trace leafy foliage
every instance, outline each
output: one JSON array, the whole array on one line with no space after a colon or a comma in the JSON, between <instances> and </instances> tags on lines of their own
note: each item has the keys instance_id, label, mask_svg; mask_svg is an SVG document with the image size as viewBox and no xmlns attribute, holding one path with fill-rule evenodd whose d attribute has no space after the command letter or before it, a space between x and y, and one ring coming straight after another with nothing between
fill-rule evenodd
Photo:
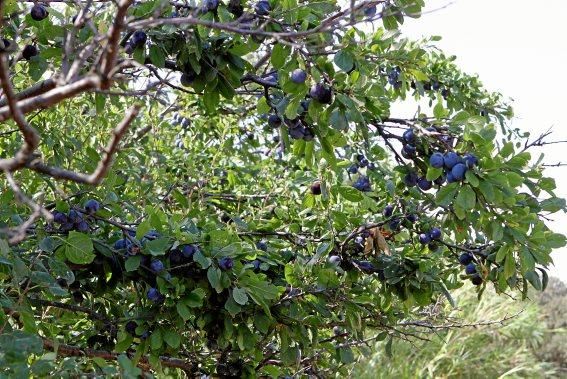
<instances>
[{"instance_id":1,"label":"leafy foliage","mask_svg":"<svg viewBox=\"0 0 567 379\"><path fill-rule=\"evenodd\" d=\"M157 0L130 5L128 1L105 3L81 13L71 4L49 7L46 18L27 15L24 3L7 2L4 12L12 15L1 30L6 38L37 46L40 55L19 61L10 50L12 84L21 91L48 77L59 75L64 84L31 100L53 99L42 111L19 102L41 138L35 155L14 175L23 190L53 213L55 220L38 221L25 230L28 237L12 245L0 240L0 323L3 369L8 375L78 375L82 372L133 377L148 373L228 376L343 375L349 372L369 333L379 333L391 345L394 338L405 336L401 322L431 304L472 280L480 297L489 285L498 293L519 289L526 297L529 287L545 289L551 250L565 245L565 236L553 232L545 225L546 215L566 209L564 200L554 196L555 180L544 176L541 160L533 162L526 136L506 125L513 112L500 95L486 92L477 78L460 72L451 58L431 47L433 40L414 42L402 38L395 30L405 17L418 17L422 1L368 1L343 10L332 1L206 2L195 8ZM81 172L95 172L110 150L100 152L112 127L120 124L124 110L133 105L144 106L115 153L113 165L99 186L89 186L69 175L54 174L36 162ZM15 201L23 197L12 185L1 194L0 211L7 242L10 231L24 224L29 208ZM391 115L392 103L429 102L412 120ZM22 144L22 135L11 131L0 142L2 155L13 156ZM463 252L471 255L474 271L466 275L458 259ZM365 34L361 23L382 21L383 26ZM441 167L431 161L433 153L444 154ZM15 115L5 106L0 113L6 121ZM112 44L115 39L118 55L112 67ZM121 9L127 17L121 28ZM104 51L99 41L109 42Z\"/></svg>"}]
</instances>

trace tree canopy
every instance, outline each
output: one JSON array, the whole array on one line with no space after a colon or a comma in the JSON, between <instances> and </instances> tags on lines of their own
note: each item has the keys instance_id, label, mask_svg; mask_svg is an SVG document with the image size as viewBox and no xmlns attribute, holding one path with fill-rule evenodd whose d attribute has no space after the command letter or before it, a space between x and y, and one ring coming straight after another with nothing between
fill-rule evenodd
<instances>
[{"instance_id":1,"label":"tree canopy","mask_svg":"<svg viewBox=\"0 0 567 379\"><path fill-rule=\"evenodd\" d=\"M410 42L397 29L407 18L419 18L423 0L373 0L344 3L331 0L242 1L94 0L28 2L11 0L0 2L1 160L2 172L0 262L0 362L2 374L15 377L94 374L132 377L156 375L241 377L344 376L371 341L384 341L388 350L394 338L412 339L411 329L428 318L441 298L454 303L451 292L470 280L480 297L488 286L500 294L545 289L551 250L565 245L565 237L546 226L550 214L565 210L565 201L554 194L555 180L544 175L543 157L531 153L545 143L546 134L535 138L510 126L513 111L502 95L485 90L477 77L463 72L435 44L436 38ZM401 103L416 110L412 118L393 114L393 105Z\"/></svg>"}]
</instances>

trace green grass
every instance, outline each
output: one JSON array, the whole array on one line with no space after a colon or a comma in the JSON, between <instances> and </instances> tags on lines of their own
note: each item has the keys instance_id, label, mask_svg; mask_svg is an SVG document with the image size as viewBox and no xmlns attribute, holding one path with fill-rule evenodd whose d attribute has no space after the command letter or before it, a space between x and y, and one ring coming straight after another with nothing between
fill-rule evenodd
<instances>
[{"instance_id":1,"label":"green grass","mask_svg":"<svg viewBox=\"0 0 567 379\"><path fill-rule=\"evenodd\" d=\"M486 291L482 299L478 302L474 289L467 286L454 293L458 303L458 309L451 309L449 305L445 306L446 315L460 323L473 324L504 319L519 312L520 314L501 325L497 324L474 327L463 327L419 335L429 338L430 342L419 341L409 342L396 339L392 346L392 358L388 357L385 351L385 341L376 344L373 355L362 359L354 369L352 377L359 378L554 378L567 377L563 362L546 362L545 358L550 356L549 349L566 351L567 343L565 336L565 329L548 328L549 323L545 319L558 310L548 309L534 301L518 301Z\"/></svg>"}]
</instances>

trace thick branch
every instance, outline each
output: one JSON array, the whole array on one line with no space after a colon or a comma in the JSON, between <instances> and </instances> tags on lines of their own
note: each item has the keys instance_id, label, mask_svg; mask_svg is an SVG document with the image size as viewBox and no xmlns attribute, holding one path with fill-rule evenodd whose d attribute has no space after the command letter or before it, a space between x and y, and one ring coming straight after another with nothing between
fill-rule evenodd
<instances>
[{"instance_id":1,"label":"thick branch","mask_svg":"<svg viewBox=\"0 0 567 379\"><path fill-rule=\"evenodd\" d=\"M64 100L73 97L78 94L84 92L89 91L99 86L100 80L97 76L92 75L81 79L68 85L57 87L43 94L16 102L19 108L23 114L27 113L40 108L46 108ZM9 106L0 107L0 122L5 121L13 117Z\"/></svg>"},{"instance_id":2,"label":"thick branch","mask_svg":"<svg viewBox=\"0 0 567 379\"><path fill-rule=\"evenodd\" d=\"M109 73L116 65L119 48L120 38L120 34L126 25L125 18L126 20L127 11L133 0L121 0L119 3L116 15L114 19L114 22L110 30L108 40L105 51L106 53L103 57L101 67L101 71L104 79L102 89L108 89L110 85L109 79Z\"/></svg>"},{"instance_id":3,"label":"thick branch","mask_svg":"<svg viewBox=\"0 0 567 379\"><path fill-rule=\"evenodd\" d=\"M55 88L56 84L55 80L51 79L47 79L36 84L30 87L23 90L15 95L15 98L18 100L29 98L46 92L54 88ZM8 103L6 98L0 100L0 107L6 106Z\"/></svg>"},{"instance_id":4,"label":"thick branch","mask_svg":"<svg viewBox=\"0 0 567 379\"><path fill-rule=\"evenodd\" d=\"M98 357L110 361L116 361L120 354L102 350L97 350L89 348L82 348L75 346L64 344L60 344L50 340L43 338L43 345L44 349L56 352L59 357L69 357L73 356L80 357ZM175 368L179 368L185 371L190 372L194 371L196 366L194 363L183 360L164 356L160 356L160 361L163 366ZM147 357L141 357L138 362L138 366L145 370L149 370L151 366ZM131 358L134 354L129 354Z\"/></svg>"},{"instance_id":5,"label":"thick branch","mask_svg":"<svg viewBox=\"0 0 567 379\"><path fill-rule=\"evenodd\" d=\"M28 125L23 113L19 107L9 76L8 64L4 54L0 54L0 83L4 92L8 106L8 111L16 123L24 139L24 143L13 158L5 159L0 159L0 168L5 171L12 171L23 166L37 147L39 143L39 135L35 129Z\"/></svg>"}]
</instances>

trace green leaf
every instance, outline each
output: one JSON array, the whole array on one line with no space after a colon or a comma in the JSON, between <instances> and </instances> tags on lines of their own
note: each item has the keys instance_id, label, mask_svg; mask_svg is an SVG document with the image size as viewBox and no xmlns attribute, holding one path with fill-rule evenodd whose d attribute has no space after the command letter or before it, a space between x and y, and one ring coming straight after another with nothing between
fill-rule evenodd
<instances>
[{"instance_id":1,"label":"green leaf","mask_svg":"<svg viewBox=\"0 0 567 379\"><path fill-rule=\"evenodd\" d=\"M216 86L211 86L207 85L204 92L203 99L204 105L207 112L212 114L217 112L220 99L219 93L216 89Z\"/></svg>"},{"instance_id":2,"label":"green leaf","mask_svg":"<svg viewBox=\"0 0 567 379\"><path fill-rule=\"evenodd\" d=\"M465 210L469 210L474 209L476 202L476 195L473 189L469 186L465 186L461 187L456 199L456 203Z\"/></svg>"},{"instance_id":3,"label":"green leaf","mask_svg":"<svg viewBox=\"0 0 567 379\"><path fill-rule=\"evenodd\" d=\"M335 54L334 59L334 63L342 70L346 72L348 72L352 70L354 66L354 61L353 57L351 53L345 50L341 50Z\"/></svg>"},{"instance_id":4,"label":"green leaf","mask_svg":"<svg viewBox=\"0 0 567 379\"><path fill-rule=\"evenodd\" d=\"M179 347L181 343L181 338L180 334L176 331L175 330L167 329L164 333L163 338L166 343L171 347L175 349L179 348Z\"/></svg>"},{"instance_id":5,"label":"green leaf","mask_svg":"<svg viewBox=\"0 0 567 379\"><path fill-rule=\"evenodd\" d=\"M163 343L162 332L161 334L161 329L158 328L151 334L150 339L150 345L152 349L152 350L156 350L160 349Z\"/></svg>"},{"instance_id":6,"label":"green leaf","mask_svg":"<svg viewBox=\"0 0 567 379\"><path fill-rule=\"evenodd\" d=\"M346 186L338 186L338 191L341 195L343 197L347 200L354 202L358 202L362 200L363 200L364 197L360 191L352 187Z\"/></svg>"},{"instance_id":7,"label":"green leaf","mask_svg":"<svg viewBox=\"0 0 567 379\"><path fill-rule=\"evenodd\" d=\"M481 180L478 185L478 189L479 188L481 193L485 199L489 202L493 202L495 199L495 194L494 189L492 184L487 181Z\"/></svg>"},{"instance_id":8,"label":"green leaf","mask_svg":"<svg viewBox=\"0 0 567 379\"><path fill-rule=\"evenodd\" d=\"M165 64L166 56L164 52L160 47L156 45L152 45L149 50L149 56L151 61L156 67L161 68L165 67Z\"/></svg>"},{"instance_id":9,"label":"green leaf","mask_svg":"<svg viewBox=\"0 0 567 379\"><path fill-rule=\"evenodd\" d=\"M207 268L212 264L212 260L211 259L204 256L201 251L197 251L193 256L193 260L198 263L201 267L202 269L206 269Z\"/></svg>"},{"instance_id":10,"label":"green leaf","mask_svg":"<svg viewBox=\"0 0 567 379\"><path fill-rule=\"evenodd\" d=\"M469 184L475 188L479 186L479 180L477 176L471 170L467 170L465 174L466 179Z\"/></svg>"},{"instance_id":11,"label":"green leaf","mask_svg":"<svg viewBox=\"0 0 567 379\"><path fill-rule=\"evenodd\" d=\"M96 93L95 96L95 102L96 110L97 114L100 114L104 112L105 108L106 101L106 97L102 94L100 93Z\"/></svg>"},{"instance_id":12,"label":"green leaf","mask_svg":"<svg viewBox=\"0 0 567 379\"><path fill-rule=\"evenodd\" d=\"M167 250L169 247L169 242L168 238L162 238L164 237L160 238L157 238L157 239L145 242L144 247L149 253L155 256L164 255Z\"/></svg>"},{"instance_id":13,"label":"green leaf","mask_svg":"<svg viewBox=\"0 0 567 379\"><path fill-rule=\"evenodd\" d=\"M512 249L510 246L506 245L502 245L496 254L496 262L500 263L501 262L508 256L508 254Z\"/></svg>"},{"instance_id":14,"label":"green leaf","mask_svg":"<svg viewBox=\"0 0 567 379\"><path fill-rule=\"evenodd\" d=\"M113 349L117 352L122 352L129 348L131 345L133 341L133 337L129 334L124 332L120 332L118 336L118 341Z\"/></svg>"},{"instance_id":15,"label":"green leaf","mask_svg":"<svg viewBox=\"0 0 567 379\"><path fill-rule=\"evenodd\" d=\"M528 282L537 290L542 292L543 288L541 280L537 272L533 271L528 271L524 276L524 278L528 280Z\"/></svg>"},{"instance_id":16,"label":"green leaf","mask_svg":"<svg viewBox=\"0 0 567 379\"><path fill-rule=\"evenodd\" d=\"M499 241L503 238L504 234L504 230L501 223L498 221L492 221L490 225L491 231L491 237L494 242L498 242Z\"/></svg>"},{"instance_id":17,"label":"green leaf","mask_svg":"<svg viewBox=\"0 0 567 379\"><path fill-rule=\"evenodd\" d=\"M234 297L235 302L241 305L245 305L248 301L248 297L245 289L237 287L233 289L232 293L233 299Z\"/></svg>"},{"instance_id":18,"label":"green leaf","mask_svg":"<svg viewBox=\"0 0 567 379\"><path fill-rule=\"evenodd\" d=\"M567 242L566 238L564 235L557 233L548 233L545 238L546 238L546 244L551 248L561 248L565 246Z\"/></svg>"},{"instance_id":19,"label":"green leaf","mask_svg":"<svg viewBox=\"0 0 567 379\"><path fill-rule=\"evenodd\" d=\"M223 288L220 281L221 275L221 274L220 270L212 266L208 269L207 273L207 277L211 286L218 292L216 293L221 293L223 289Z\"/></svg>"},{"instance_id":20,"label":"green leaf","mask_svg":"<svg viewBox=\"0 0 567 379\"><path fill-rule=\"evenodd\" d=\"M286 60L290 55L290 48L280 43L276 43L272 50L271 58L271 62L274 68L276 69L280 69L284 65Z\"/></svg>"},{"instance_id":21,"label":"green leaf","mask_svg":"<svg viewBox=\"0 0 567 379\"><path fill-rule=\"evenodd\" d=\"M513 255L512 254L508 254L505 259L504 268L504 269L503 273L505 278L507 279L511 277L515 274L516 268L515 260Z\"/></svg>"},{"instance_id":22,"label":"green leaf","mask_svg":"<svg viewBox=\"0 0 567 379\"><path fill-rule=\"evenodd\" d=\"M235 301L233 297L228 297L227 301L225 303L224 308L231 314L232 318L242 311L242 309L240 305Z\"/></svg>"},{"instance_id":23,"label":"green leaf","mask_svg":"<svg viewBox=\"0 0 567 379\"><path fill-rule=\"evenodd\" d=\"M182 302L178 302L176 305L177 313L182 317L184 321L186 321L191 317L191 313L188 307Z\"/></svg>"},{"instance_id":24,"label":"green leaf","mask_svg":"<svg viewBox=\"0 0 567 379\"><path fill-rule=\"evenodd\" d=\"M502 148L500 151L500 156L504 158L508 157L508 156L514 152L514 146L512 142L507 142Z\"/></svg>"},{"instance_id":25,"label":"green leaf","mask_svg":"<svg viewBox=\"0 0 567 379\"><path fill-rule=\"evenodd\" d=\"M438 178L443 173L443 169L441 168L436 168L429 166L431 167L428 167L426 175L426 178L428 181L432 181Z\"/></svg>"},{"instance_id":26,"label":"green leaf","mask_svg":"<svg viewBox=\"0 0 567 379\"><path fill-rule=\"evenodd\" d=\"M346 347L344 348L340 348L339 351L340 359L341 363L345 364L349 364L354 362L355 360L354 354L351 348L350 347Z\"/></svg>"},{"instance_id":27,"label":"green leaf","mask_svg":"<svg viewBox=\"0 0 567 379\"><path fill-rule=\"evenodd\" d=\"M50 236L46 237L47 238L42 239L39 245L40 249L46 252L53 252L60 244L60 243Z\"/></svg>"},{"instance_id":28,"label":"green leaf","mask_svg":"<svg viewBox=\"0 0 567 379\"><path fill-rule=\"evenodd\" d=\"M443 206L447 206L451 204L452 203L458 188L456 183L452 183L443 187L437 192L436 199L436 203L439 205Z\"/></svg>"},{"instance_id":29,"label":"green leaf","mask_svg":"<svg viewBox=\"0 0 567 379\"><path fill-rule=\"evenodd\" d=\"M89 264L95 259L95 254L93 254L94 249L92 241L88 235L75 231L71 231L65 241L65 255L70 262L77 264Z\"/></svg>"},{"instance_id":30,"label":"green leaf","mask_svg":"<svg viewBox=\"0 0 567 379\"><path fill-rule=\"evenodd\" d=\"M183 298L183 303L189 307L201 307L203 304L203 300L206 294L204 290L201 288L196 288Z\"/></svg>"},{"instance_id":31,"label":"green leaf","mask_svg":"<svg viewBox=\"0 0 567 379\"><path fill-rule=\"evenodd\" d=\"M254 324L260 332L264 334L268 333L271 323L270 318L269 318L265 315L261 313L256 313L254 317Z\"/></svg>"},{"instance_id":32,"label":"green leaf","mask_svg":"<svg viewBox=\"0 0 567 379\"><path fill-rule=\"evenodd\" d=\"M125 268L127 272L130 272L135 271L139 268L141 260L141 256L140 255L136 255L128 258L125 263Z\"/></svg>"}]
</instances>

